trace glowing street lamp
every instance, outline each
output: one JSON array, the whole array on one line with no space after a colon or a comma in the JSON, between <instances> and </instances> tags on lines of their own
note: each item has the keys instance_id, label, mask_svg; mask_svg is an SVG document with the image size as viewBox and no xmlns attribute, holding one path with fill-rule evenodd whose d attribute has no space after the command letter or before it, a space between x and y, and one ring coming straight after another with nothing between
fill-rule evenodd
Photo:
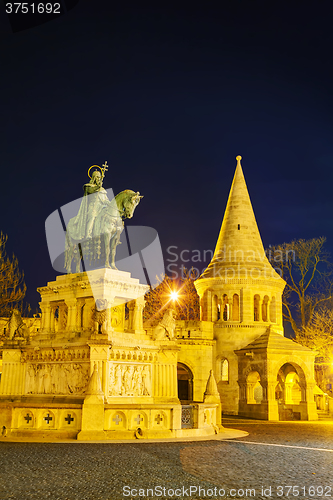
<instances>
[{"instance_id":1,"label":"glowing street lamp","mask_svg":"<svg viewBox=\"0 0 333 500\"><path fill-rule=\"evenodd\" d=\"M178 300L178 292L176 291L172 291L170 294L171 300L175 301Z\"/></svg>"}]
</instances>

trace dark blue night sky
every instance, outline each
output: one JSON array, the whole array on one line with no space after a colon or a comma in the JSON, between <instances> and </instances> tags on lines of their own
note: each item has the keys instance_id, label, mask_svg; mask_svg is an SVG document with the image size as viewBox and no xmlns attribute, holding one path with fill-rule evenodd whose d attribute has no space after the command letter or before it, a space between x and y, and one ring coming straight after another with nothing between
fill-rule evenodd
<instances>
[{"instance_id":1,"label":"dark blue night sky","mask_svg":"<svg viewBox=\"0 0 333 500\"><path fill-rule=\"evenodd\" d=\"M169 246L192 250L214 249L236 164L235 155L243 155L242 165L264 246L300 238L327 237L327 246L333 254L333 100L332 63L333 41L333 2L271 2L241 1L221 2L217 9L203 3L201 7L134 7L134 3L81 0L67 13L52 21L13 33L5 13L1 11L1 156L2 181L0 201L1 230L9 236L7 250L16 254L25 273L28 290L27 298L35 311L39 298L36 288L56 278L47 251L44 223L50 213L81 195L89 166L107 161L111 165L103 185L116 193L124 189L140 191L144 198L136 210L133 224L151 226L157 230L167 259ZM203 270L203 262L195 264Z\"/></svg>"}]
</instances>

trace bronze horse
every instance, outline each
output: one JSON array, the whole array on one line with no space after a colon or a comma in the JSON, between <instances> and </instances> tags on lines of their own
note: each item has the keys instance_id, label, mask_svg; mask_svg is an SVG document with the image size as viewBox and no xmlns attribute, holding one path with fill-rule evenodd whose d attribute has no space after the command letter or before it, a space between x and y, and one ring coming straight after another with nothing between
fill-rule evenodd
<instances>
[{"instance_id":1,"label":"bronze horse","mask_svg":"<svg viewBox=\"0 0 333 500\"><path fill-rule=\"evenodd\" d=\"M66 236L65 259L65 268L67 273L71 273L71 266L73 258L76 265L76 273L80 273L80 262L88 257L90 262L101 258L103 252L105 256L105 267L116 269L115 260L116 247L120 242L120 236L124 228L124 219L133 217L134 210L142 198L139 193L131 190L124 190L114 197L106 207L102 209L95 219L91 238L80 240L76 240L72 238L71 233L72 224L75 218L71 219L67 225ZM111 265L110 262L110 254L111 256Z\"/></svg>"}]
</instances>

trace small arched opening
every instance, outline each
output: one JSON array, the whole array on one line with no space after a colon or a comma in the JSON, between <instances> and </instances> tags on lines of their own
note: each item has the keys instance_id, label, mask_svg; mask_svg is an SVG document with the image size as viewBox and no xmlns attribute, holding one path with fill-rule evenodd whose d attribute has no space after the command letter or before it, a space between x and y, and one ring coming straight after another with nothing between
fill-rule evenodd
<instances>
[{"instance_id":1,"label":"small arched opening","mask_svg":"<svg viewBox=\"0 0 333 500\"><path fill-rule=\"evenodd\" d=\"M269 297L266 295L265 295L263 300L262 307L262 321L267 322L268 320L268 309Z\"/></svg>"},{"instance_id":2,"label":"small arched opening","mask_svg":"<svg viewBox=\"0 0 333 500\"><path fill-rule=\"evenodd\" d=\"M193 400L193 374L190 368L186 365L182 363L177 363L177 370L178 392L178 397L181 402L188 402Z\"/></svg>"},{"instance_id":3,"label":"small arched opening","mask_svg":"<svg viewBox=\"0 0 333 500\"><path fill-rule=\"evenodd\" d=\"M260 319L259 309L260 305L260 297L257 293L254 297L254 321L259 321Z\"/></svg>"},{"instance_id":4,"label":"small arched opening","mask_svg":"<svg viewBox=\"0 0 333 500\"><path fill-rule=\"evenodd\" d=\"M212 321L218 321L220 318L220 308L218 303L218 299L217 295L214 295L212 298Z\"/></svg>"},{"instance_id":5,"label":"small arched opening","mask_svg":"<svg viewBox=\"0 0 333 500\"><path fill-rule=\"evenodd\" d=\"M228 297L225 293L223 296L223 306L222 304L223 310L223 321L228 321L229 319L230 314L229 313L229 306Z\"/></svg>"},{"instance_id":6,"label":"small arched opening","mask_svg":"<svg viewBox=\"0 0 333 500\"><path fill-rule=\"evenodd\" d=\"M235 321L239 321L239 296L238 294L234 294L233 296L232 311L232 320Z\"/></svg>"},{"instance_id":7,"label":"small arched opening","mask_svg":"<svg viewBox=\"0 0 333 500\"><path fill-rule=\"evenodd\" d=\"M306 385L304 373L300 366L289 363L285 363L279 370L277 375L276 398L279 404L279 416L280 420L301 420L301 411L300 404L306 400L306 396L305 385Z\"/></svg>"},{"instance_id":8,"label":"small arched opening","mask_svg":"<svg viewBox=\"0 0 333 500\"><path fill-rule=\"evenodd\" d=\"M253 371L248 374L246 382L246 386L247 386L246 390L247 404L259 404L262 402L263 398L263 389L260 382L260 376L258 372L257 371Z\"/></svg>"},{"instance_id":9,"label":"small arched opening","mask_svg":"<svg viewBox=\"0 0 333 500\"><path fill-rule=\"evenodd\" d=\"M229 363L227 359L225 358L221 360L221 381L224 382L229 382Z\"/></svg>"},{"instance_id":10,"label":"small arched opening","mask_svg":"<svg viewBox=\"0 0 333 500\"><path fill-rule=\"evenodd\" d=\"M270 304L269 310L270 312L270 320L272 323L276 323L276 301L275 297L272 297Z\"/></svg>"}]
</instances>

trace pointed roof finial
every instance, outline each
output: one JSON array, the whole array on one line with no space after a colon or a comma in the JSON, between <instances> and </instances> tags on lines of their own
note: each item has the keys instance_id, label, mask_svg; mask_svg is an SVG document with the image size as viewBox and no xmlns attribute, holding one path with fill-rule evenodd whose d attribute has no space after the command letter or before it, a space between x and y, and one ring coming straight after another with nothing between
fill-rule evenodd
<instances>
[{"instance_id":1,"label":"pointed roof finial","mask_svg":"<svg viewBox=\"0 0 333 500\"><path fill-rule=\"evenodd\" d=\"M241 159L242 161L242 156L238 155L236 158L237 162L237 166L241 166L240 163Z\"/></svg>"}]
</instances>

